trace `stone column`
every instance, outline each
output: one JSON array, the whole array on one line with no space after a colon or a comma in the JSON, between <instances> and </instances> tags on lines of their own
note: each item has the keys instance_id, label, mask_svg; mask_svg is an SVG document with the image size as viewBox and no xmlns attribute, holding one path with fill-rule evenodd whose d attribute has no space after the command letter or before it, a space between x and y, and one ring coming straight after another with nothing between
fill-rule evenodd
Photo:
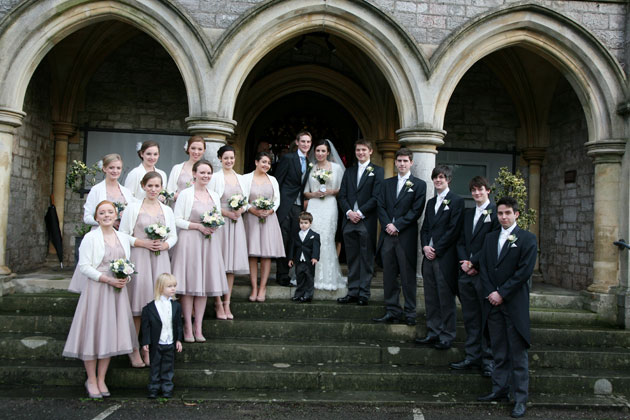
<instances>
[{"instance_id":1,"label":"stone column","mask_svg":"<svg viewBox=\"0 0 630 420\"><path fill-rule=\"evenodd\" d=\"M10 198L10 183L12 164L12 150L16 128L20 126L26 114L20 111L0 107L0 274L8 274L11 272L6 263L7 226L8 222L8 214Z\"/></svg>"},{"instance_id":2,"label":"stone column","mask_svg":"<svg viewBox=\"0 0 630 420\"><path fill-rule=\"evenodd\" d=\"M586 143L587 153L594 160L594 241L593 282L586 290L596 293L609 293L612 287L618 286L619 252L613 242L618 240L620 211L620 190L621 160L624 153L625 140L606 140Z\"/></svg>"},{"instance_id":3,"label":"stone column","mask_svg":"<svg viewBox=\"0 0 630 420\"><path fill-rule=\"evenodd\" d=\"M55 149L53 173L53 193L55 201L55 205L59 221L61 231L63 234L63 227L65 203L66 180L67 168L68 139L75 134L77 127L71 123L65 122L53 122L52 125L55 144Z\"/></svg>"},{"instance_id":4,"label":"stone column","mask_svg":"<svg viewBox=\"0 0 630 420\"><path fill-rule=\"evenodd\" d=\"M529 208L536 210L536 223L530 225L528 230L536 235L540 244L539 227L538 221L540 218L540 192L541 166L546 152L546 148L528 148L523 150L523 158L528 162L529 184L528 188ZM535 271L539 272L539 254L536 263Z\"/></svg>"},{"instance_id":5,"label":"stone column","mask_svg":"<svg viewBox=\"0 0 630 420\"><path fill-rule=\"evenodd\" d=\"M400 148L400 144L396 141L386 140L380 140L376 142L378 150L381 154L383 163L384 171L384 175L385 179L394 176L395 170L394 160L395 152Z\"/></svg>"},{"instance_id":6,"label":"stone column","mask_svg":"<svg viewBox=\"0 0 630 420\"><path fill-rule=\"evenodd\" d=\"M227 143L229 137L233 136L236 125L236 121L227 118L195 117L189 117L185 119L190 135L200 135L205 139L206 145L206 150L204 156L205 159L212 163L214 172L222 168L217 155L218 149Z\"/></svg>"}]
</instances>

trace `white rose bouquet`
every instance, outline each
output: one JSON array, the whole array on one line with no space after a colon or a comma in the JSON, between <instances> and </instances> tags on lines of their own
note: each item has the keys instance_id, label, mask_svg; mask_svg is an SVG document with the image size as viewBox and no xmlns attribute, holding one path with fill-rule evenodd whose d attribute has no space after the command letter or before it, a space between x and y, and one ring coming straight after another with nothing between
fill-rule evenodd
<instances>
[{"instance_id":1,"label":"white rose bouquet","mask_svg":"<svg viewBox=\"0 0 630 420\"><path fill-rule=\"evenodd\" d=\"M116 278L123 279L127 278L129 283L131 274L138 274L135 270L135 265L127 259L121 259L110 261L110 269ZM120 292L120 288L115 288L116 292Z\"/></svg>"},{"instance_id":2,"label":"white rose bouquet","mask_svg":"<svg viewBox=\"0 0 630 420\"><path fill-rule=\"evenodd\" d=\"M247 198L245 197L241 194L235 194L230 197L228 201L228 207L233 211L237 211L244 207L247 203ZM237 221L232 219L232 223L236 223Z\"/></svg>"},{"instance_id":3,"label":"white rose bouquet","mask_svg":"<svg viewBox=\"0 0 630 420\"><path fill-rule=\"evenodd\" d=\"M202 214L201 217L201 222L205 227L212 228L217 228L224 225L225 223L224 219L220 212L219 212L215 206L213 209ZM208 240L211 238L212 234L210 234L205 236Z\"/></svg>"},{"instance_id":4,"label":"white rose bouquet","mask_svg":"<svg viewBox=\"0 0 630 420\"><path fill-rule=\"evenodd\" d=\"M272 210L274 206L274 202L271 200L267 198L264 197L260 197L255 200L252 203L253 206L261 210ZM260 218L259 216L259 222L261 223L265 223L267 219L263 218Z\"/></svg>"},{"instance_id":5,"label":"white rose bouquet","mask_svg":"<svg viewBox=\"0 0 630 420\"><path fill-rule=\"evenodd\" d=\"M313 172L311 176L320 183L320 191L322 192L326 192L327 188L326 188L325 184L330 178L332 174L332 172L333 171L320 168L319 168L314 171ZM320 197L320 199L324 199L326 197Z\"/></svg>"},{"instance_id":6,"label":"white rose bouquet","mask_svg":"<svg viewBox=\"0 0 630 420\"><path fill-rule=\"evenodd\" d=\"M146 226L144 230L150 240L159 240L164 241L168 236L170 232L170 228L160 223L156 223ZM160 256L161 251L154 251L155 256Z\"/></svg>"}]
</instances>

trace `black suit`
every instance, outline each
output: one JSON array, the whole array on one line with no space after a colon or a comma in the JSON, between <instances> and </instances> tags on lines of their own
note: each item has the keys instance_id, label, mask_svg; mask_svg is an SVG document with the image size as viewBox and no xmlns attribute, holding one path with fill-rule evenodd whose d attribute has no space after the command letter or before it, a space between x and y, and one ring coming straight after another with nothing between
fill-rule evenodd
<instances>
[{"instance_id":1,"label":"black suit","mask_svg":"<svg viewBox=\"0 0 630 420\"><path fill-rule=\"evenodd\" d=\"M482 332L482 310L485 298L479 274L470 276L460 269L458 284L459 299L461 303L463 318L467 336L465 344L466 359L476 364L482 363L489 369L492 365L492 356L487 342L484 338ZM482 253L484 240L487 234L500 228L496 212L496 206L491 203L484 209L487 214L481 214L477 223L473 226L476 213L476 208L465 209L463 225L457 245L458 261L470 261L475 269L479 272L479 260Z\"/></svg>"},{"instance_id":2,"label":"black suit","mask_svg":"<svg viewBox=\"0 0 630 420\"><path fill-rule=\"evenodd\" d=\"M495 368L492 375L493 391L506 393L511 384L516 403L526 402L528 394L528 361L527 350L531 345L529 307L529 287L528 282L534 270L537 254L537 245L535 235L516 226L512 232L515 240L506 240L498 256L498 247L501 230L492 232L486 235L480 262L480 275L485 297L496 290L503 299L503 304L494 307L487 300L484 306L484 326L486 319L495 364Z\"/></svg>"},{"instance_id":3,"label":"black suit","mask_svg":"<svg viewBox=\"0 0 630 420\"><path fill-rule=\"evenodd\" d=\"M159 344L160 337L162 329L162 322L154 300L150 302L142 309L141 320L141 346L149 345L151 365L150 372L151 381L148 386L150 394L156 394L161 389L164 394L171 394L173 389L174 364L175 344L176 340L182 342L183 336L181 305L177 302L171 299L172 326L174 343L169 345L163 345Z\"/></svg>"},{"instance_id":4,"label":"black suit","mask_svg":"<svg viewBox=\"0 0 630 420\"><path fill-rule=\"evenodd\" d=\"M464 205L464 200L449 190L436 214L435 207L437 196L433 197L427 202L424 220L421 231L421 247L427 246L432 243L436 256L434 260L430 260L425 256L422 267L428 337L437 338L442 342L449 344L454 340L456 333L456 310L455 297L457 293L457 283L458 265L456 245L461 227Z\"/></svg>"},{"instance_id":5,"label":"black suit","mask_svg":"<svg viewBox=\"0 0 630 420\"><path fill-rule=\"evenodd\" d=\"M399 302L401 283L405 302L404 312L407 319L416 319L416 298L417 284L416 279L418 232L418 220L422 214L425 205L426 191L426 183L410 174L408 181L411 185L404 185L398 194L398 175L384 181L378 201L378 215L382 230L380 236L377 254L377 261L384 269L384 289L386 312L400 318L402 311ZM391 223L398 229L398 235L390 235L385 231L386 226ZM397 280L400 273L400 284Z\"/></svg>"},{"instance_id":6,"label":"black suit","mask_svg":"<svg viewBox=\"0 0 630 420\"><path fill-rule=\"evenodd\" d=\"M299 224L298 219L303 207L304 196L303 195L304 187L309 175L310 169L307 159L305 163L305 171L303 174L300 157L297 152L287 153L281 158L275 170L275 176L278 182L280 191L280 203L277 212L278 221L280 225L283 239L285 254L289 254L292 244L292 239L299 228ZM276 261L276 272L277 280L281 282L288 282L288 259L279 257ZM299 204L296 204L297 200L299 200Z\"/></svg>"},{"instance_id":7,"label":"black suit","mask_svg":"<svg viewBox=\"0 0 630 420\"><path fill-rule=\"evenodd\" d=\"M343 176L337 200L343 215L347 215L347 211L359 209L365 218L355 224L343 216L342 228L347 262L348 262L348 296L359 298L370 299L370 284L373 276L377 226L377 197L379 196L384 175L383 168L375 165L370 162L364 171L359 181L357 178L359 166L355 165L346 170Z\"/></svg>"},{"instance_id":8,"label":"black suit","mask_svg":"<svg viewBox=\"0 0 630 420\"><path fill-rule=\"evenodd\" d=\"M313 297L314 291L314 280L315 266L311 263L311 259L320 260L320 235L309 229L304 241L300 240L299 232L294 236L291 251L287 258L293 261L295 267L297 280L297 286L293 297L302 297L309 299ZM302 253L305 261L300 261Z\"/></svg>"}]
</instances>

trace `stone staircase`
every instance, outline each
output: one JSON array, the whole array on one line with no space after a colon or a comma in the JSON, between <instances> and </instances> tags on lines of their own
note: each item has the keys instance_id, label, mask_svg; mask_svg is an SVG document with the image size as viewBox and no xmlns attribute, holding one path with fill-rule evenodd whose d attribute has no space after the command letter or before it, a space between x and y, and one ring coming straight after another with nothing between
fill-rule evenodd
<instances>
[{"instance_id":1,"label":"stone staircase","mask_svg":"<svg viewBox=\"0 0 630 420\"><path fill-rule=\"evenodd\" d=\"M374 324L370 319L383 314L382 287L375 280L373 297L369 306L339 305L331 298L345 293L319 293L313 304L296 304L289 300L292 289L270 285L265 303L246 302L249 291L246 278L237 278L232 303L235 321L215 320L209 304L204 326L207 343L186 344L176 363L176 391L199 398L215 398L227 400L354 401L471 403L475 396L490 391L490 380L480 376L477 371L455 372L448 369L448 363L463 359L464 328L460 321L455 346L447 351L415 346L412 339L425 334L424 320L420 317L417 327ZM626 397L630 397L630 332L607 325L598 319L596 314L581 309L579 294L535 284L531 308L533 346L530 352L530 388L532 401L577 406L586 404L627 408ZM61 291L42 292L43 276L31 275L31 279L39 279L40 293L18 293L0 297L0 387L5 389L46 390L49 394L66 390L65 395L83 397L84 368L80 361L62 359L61 354L78 296ZM126 356L113 359L108 381L114 392L143 396L148 377L148 369L131 369ZM67 282L67 272L47 281ZM19 276L15 281L18 291L21 287Z\"/></svg>"}]
</instances>

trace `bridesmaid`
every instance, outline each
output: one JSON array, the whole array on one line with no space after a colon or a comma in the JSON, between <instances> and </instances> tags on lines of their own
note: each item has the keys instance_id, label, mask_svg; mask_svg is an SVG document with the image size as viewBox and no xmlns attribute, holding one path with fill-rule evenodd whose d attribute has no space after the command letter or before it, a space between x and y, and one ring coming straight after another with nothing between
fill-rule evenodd
<instances>
[{"instance_id":1,"label":"bridesmaid","mask_svg":"<svg viewBox=\"0 0 630 420\"><path fill-rule=\"evenodd\" d=\"M165 172L155 167L158 161L160 153L160 148L157 142L148 140L142 143L137 153L142 162L139 166L130 171L125 180L124 186L132 191L135 198L141 201L144 197L145 193L140 184L140 181L147 172L152 171L158 172L161 176L163 185L167 185L167 177Z\"/></svg>"},{"instance_id":2,"label":"bridesmaid","mask_svg":"<svg viewBox=\"0 0 630 420\"><path fill-rule=\"evenodd\" d=\"M72 292L80 289L81 293L63 352L64 357L83 359L87 375L85 385L89 398L109 397L110 393L105 383L106 373L112 356L137 352L138 342L134 328L127 290L127 279L117 279L109 269L110 260L130 257L130 246L134 244L135 239L114 229L113 225L117 218L116 208L111 201L102 201L96 205L94 217L100 227L85 235L80 247L80 258L69 288Z\"/></svg>"},{"instance_id":3,"label":"bridesmaid","mask_svg":"<svg viewBox=\"0 0 630 420\"><path fill-rule=\"evenodd\" d=\"M229 145L224 145L219 149L217 154L222 164L222 170L213 175L209 187L221 197L221 212L227 222L221 230L223 249L223 254L229 290L223 297L223 307L227 319L234 319L230 309L230 302L235 274L249 274L248 254L246 246L247 242L244 223L241 216L246 210L246 206L234 212L229 208L228 202L233 195L240 194L244 197L248 198L249 192L245 187L243 176L236 173L233 169L235 162L235 149Z\"/></svg>"},{"instance_id":4,"label":"bridesmaid","mask_svg":"<svg viewBox=\"0 0 630 420\"><path fill-rule=\"evenodd\" d=\"M139 335L142 309L146 304L154 300L154 285L158 276L163 273L171 273L170 259L167 250L171 249L177 241L176 225L173 210L157 200L162 187L162 179L159 173L152 171L145 174L141 182L142 187L146 195L143 200L129 205L124 213L120 226L120 231L136 238L135 246L131 251L131 259L134 263L138 274L132 275L132 280L127 288L136 331ZM166 241L149 239L145 231L146 226L157 223L170 228ZM144 364L149 365L149 351L143 351ZM155 255L156 251L160 251L160 255Z\"/></svg>"},{"instance_id":5,"label":"bridesmaid","mask_svg":"<svg viewBox=\"0 0 630 420\"><path fill-rule=\"evenodd\" d=\"M207 187L212 177L212 166L207 160L200 160L193 165L194 185L181 192L175 206L175 220L178 229L178 244L173 250L171 260L172 273L178 279L177 293L183 295L181 301L184 320L184 342L206 342L202 332L202 322L208 296L215 297L215 310L219 319L227 319L219 297L229 292L221 248L221 238L216 229L205 227L200 221L202 214L220 206L219 195ZM194 326L192 322L193 306L195 315ZM206 235L215 234L207 240Z\"/></svg>"},{"instance_id":6,"label":"bridesmaid","mask_svg":"<svg viewBox=\"0 0 630 420\"><path fill-rule=\"evenodd\" d=\"M250 301L265 302L266 286L270 271L271 263L271 258L280 258L285 256L281 232L275 211L279 208L280 196L278 182L274 177L267 174L271 166L271 155L267 152L258 152L255 159L256 170L243 176L245 187L249 192L249 203L248 210L244 217L247 235L247 246L249 258L250 279L252 287L252 292L249 298ZM264 197L273 200L274 205L272 210L261 210L250 204L259 197ZM261 274L260 287L257 286L258 258L260 258ZM265 219L264 224L259 219Z\"/></svg>"},{"instance_id":7,"label":"bridesmaid","mask_svg":"<svg viewBox=\"0 0 630 420\"><path fill-rule=\"evenodd\" d=\"M136 201L132 191L119 184L118 180L121 174L123 166L122 157L118 154L108 154L103 157L102 162L102 170L105 175L105 179L91 188L84 205L84 215L83 219L85 224L92 225L95 229L98 225L94 217L96 205L102 201L107 200L115 203L117 202L126 205ZM119 221L116 221L114 227L118 228Z\"/></svg>"},{"instance_id":8,"label":"bridesmaid","mask_svg":"<svg viewBox=\"0 0 630 420\"><path fill-rule=\"evenodd\" d=\"M186 147L186 152L189 156L189 159L185 162L175 165L170 172L167 189L168 193L174 193L174 200L176 201L180 192L192 185L193 176L192 171L193 165L201 159L202 159L205 152L205 142L202 136L193 136L188 139Z\"/></svg>"}]
</instances>

